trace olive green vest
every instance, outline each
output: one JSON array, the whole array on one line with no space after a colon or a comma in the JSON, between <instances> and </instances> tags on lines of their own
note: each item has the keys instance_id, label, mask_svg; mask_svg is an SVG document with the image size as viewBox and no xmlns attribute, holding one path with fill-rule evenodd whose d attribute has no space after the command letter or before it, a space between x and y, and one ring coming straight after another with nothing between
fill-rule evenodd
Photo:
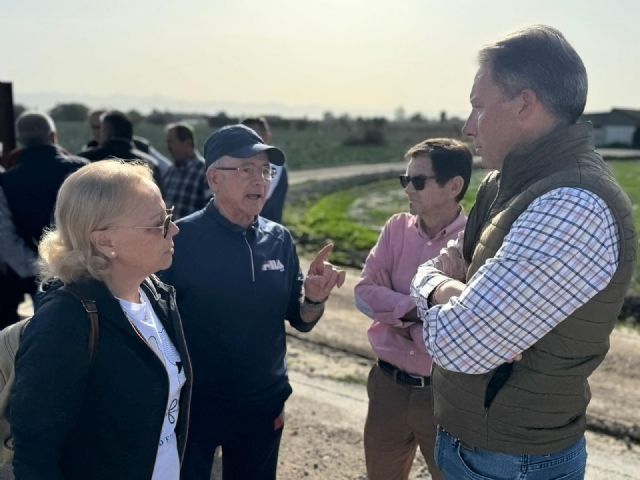
<instances>
[{"instance_id":1,"label":"olive green vest","mask_svg":"<svg viewBox=\"0 0 640 480\"><path fill-rule=\"evenodd\" d=\"M590 399L590 391L587 378L603 360L609 348L609 339L631 279L635 263L637 240L630 201L614 179L608 167L594 150L590 124L579 124L561 128L542 138L524 152L506 157L500 176L492 172L482 184L476 206L470 215L465 236L465 256L471 255L467 278L471 278L484 263L495 255L514 222L536 198L554 189L568 187L589 190L604 200L613 214L619 233L619 265L609 285L564 320L523 354L522 361L506 364L487 374L476 375L456 373L435 366L432 374L436 420L441 426L469 446L513 454L546 454L561 450L578 441L586 429L585 412Z\"/></svg>"}]
</instances>

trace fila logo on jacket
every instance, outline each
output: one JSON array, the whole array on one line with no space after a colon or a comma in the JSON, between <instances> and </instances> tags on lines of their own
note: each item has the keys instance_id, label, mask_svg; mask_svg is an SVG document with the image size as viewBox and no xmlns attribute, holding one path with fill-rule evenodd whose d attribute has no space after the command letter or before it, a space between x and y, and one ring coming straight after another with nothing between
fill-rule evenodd
<instances>
[{"instance_id":1,"label":"fila logo on jacket","mask_svg":"<svg viewBox=\"0 0 640 480\"><path fill-rule=\"evenodd\" d=\"M264 262L261 268L262 271L277 271L284 272L284 266L279 259L274 259L276 260L268 260Z\"/></svg>"}]
</instances>

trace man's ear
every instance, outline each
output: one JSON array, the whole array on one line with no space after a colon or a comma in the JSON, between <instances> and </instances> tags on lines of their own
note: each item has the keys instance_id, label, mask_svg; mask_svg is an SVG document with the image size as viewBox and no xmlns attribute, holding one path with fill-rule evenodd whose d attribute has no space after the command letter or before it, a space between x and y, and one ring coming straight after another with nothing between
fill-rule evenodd
<instances>
[{"instance_id":1,"label":"man's ear","mask_svg":"<svg viewBox=\"0 0 640 480\"><path fill-rule=\"evenodd\" d=\"M537 95L532 89L525 89L518 94L519 106L518 115L521 120L527 120L531 119L536 112L540 105L539 98L538 100Z\"/></svg>"},{"instance_id":2,"label":"man's ear","mask_svg":"<svg viewBox=\"0 0 640 480\"><path fill-rule=\"evenodd\" d=\"M209 186L209 190L214 194L216 193L219 180L218 171L214 168L210 168L206 170L206 175L208 186Z\"/></svg>"},{"instance_id":3,"label":"man's ear","mask_svg":"<svg viewBox=\"0 0 640 480\"><path fill-rule=\"evenodd\" d=\"M114 258L116 254L115 246L111 237L107 231L102 230L91 232L90 237L91 241L95 248L107 258Z\"/></svg>"},{"instance_id":4,"label":"man's ear","mask_svg":"<svg viewBox=\"0 0 640 480\"><path fill-rule=\"evenodd\" d=\"M459 195L462 190L464 186L464 179L460 176L456 176L448 180L447 184L447 188L451 198L455 198Z\"/></svg>"}]
</instances>

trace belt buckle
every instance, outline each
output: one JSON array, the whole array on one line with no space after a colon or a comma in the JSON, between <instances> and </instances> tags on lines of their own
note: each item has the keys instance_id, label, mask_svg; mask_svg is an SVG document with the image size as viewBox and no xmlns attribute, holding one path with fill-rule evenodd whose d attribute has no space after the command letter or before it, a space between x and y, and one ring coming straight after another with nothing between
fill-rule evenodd
<instances>
[{"instance_id":1,"label":"belt buckle","mask_svg":"<svg viewBox=\"0 0 640 480\"><path fill-rule=\"evenodd\" d=\"M424 388L426 385L425 381L425 377L421 376L416 376L403 371L400 369L392 365L390 365L392 369L391 375L395 383L402 384L407 384L407 381L401 381L399 377L402 375L420 382L418 385L411 385L412 387L417 388Z\"/></svg>"},{"instance_id":2,"label":"belt buckle","mask_svg":"<svg viewBox=\"0 0 640 480\"><path fill-rule=\"evenodd\" d=\"M425 378L422 376L415 376L408 373L405 374L409 376L409 377L420 382L419 385L414 385L415 388L424 388L425 386Z\"/></svg>"}]
</instances>

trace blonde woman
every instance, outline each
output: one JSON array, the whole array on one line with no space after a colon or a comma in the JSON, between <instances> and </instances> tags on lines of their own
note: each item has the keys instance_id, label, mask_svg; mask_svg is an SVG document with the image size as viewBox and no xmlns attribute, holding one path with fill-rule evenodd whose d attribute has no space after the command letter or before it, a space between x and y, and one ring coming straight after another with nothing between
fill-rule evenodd
<instances>
[{"instance_id":1,"label":"blonde woman","mask_svg":"<svg viewBox=\"0 0 640 480\"><path fill-rule=\"evenodd\" d=\"M56 229L46 234L40 245L43 281L53 285L45 294L24 334L16 359L16 381L10 402L10 413L15 451L13 465L16 479L149 479L178 480L181 458L186 440L191 384L191 369L180 318L176 309L173 288L162 283L152 274L171 265L174 238L178 231L148 167L107 160L86 166L68 177L60 189L55 212ZM98 312L98 329L94 332L85 309L70 289L95 302ZM92 347L88 341L95 336L97 340Z\"/></svg>"}]
</instances>

